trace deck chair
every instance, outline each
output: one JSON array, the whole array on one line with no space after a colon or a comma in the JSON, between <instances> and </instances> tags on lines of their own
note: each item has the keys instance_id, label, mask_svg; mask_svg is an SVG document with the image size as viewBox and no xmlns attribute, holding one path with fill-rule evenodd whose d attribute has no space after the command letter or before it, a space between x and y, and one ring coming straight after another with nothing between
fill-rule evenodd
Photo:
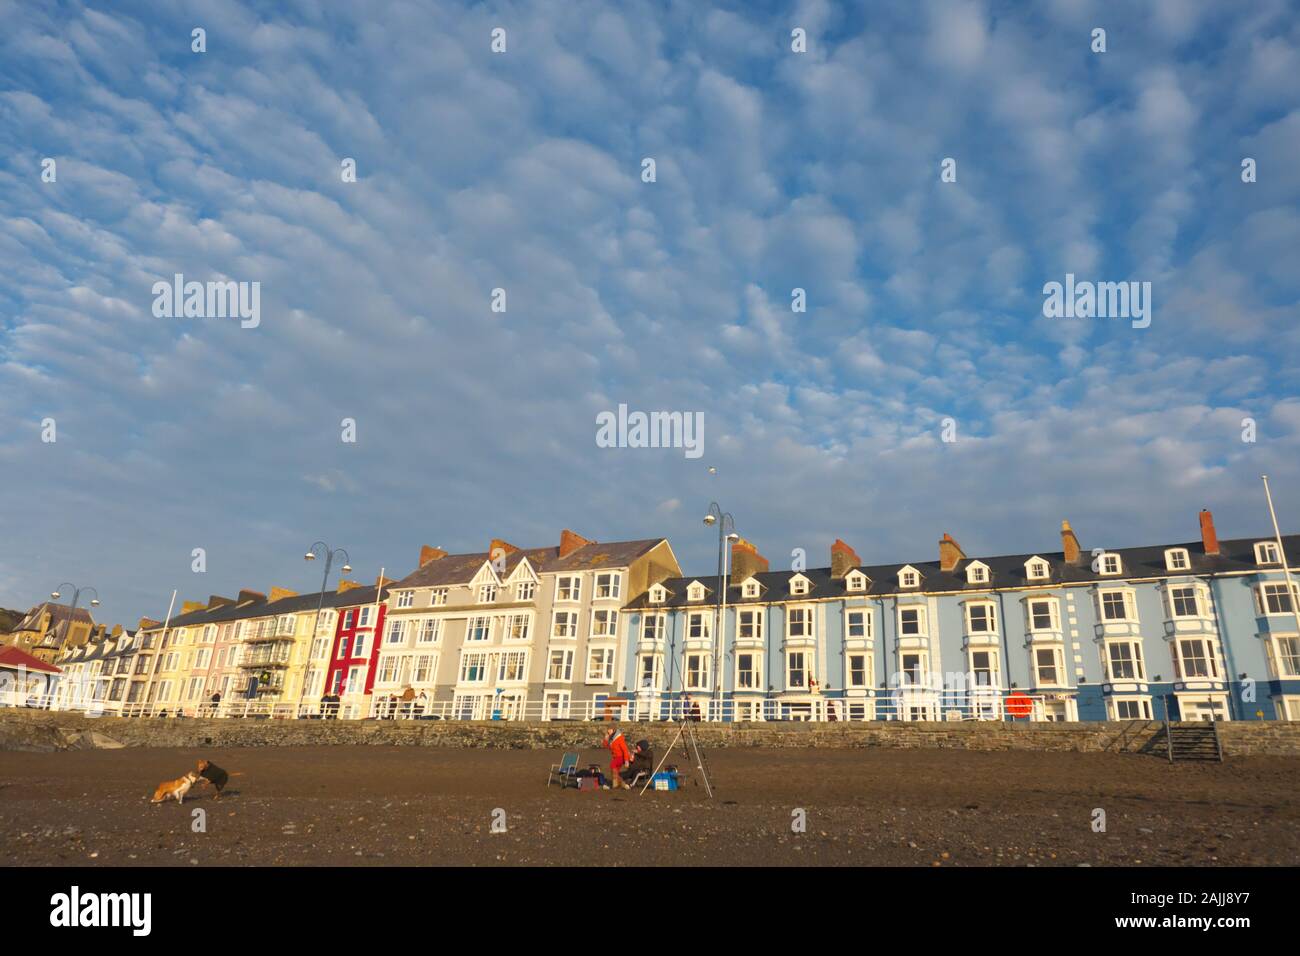
<instances>
[{"instance_id":1,"label":"deck chair","mask_svg":"<svg viewBox=\"0 0 1300 956\"><path fill-rule=\"evenodd\" d=\"M580 753L573 751L564 753L559 764L552 765L548 773L547 784L548 789L552 782L558 779L562 787L568 784L573 778L576 772Z\"/></svg>"}]
</instances>

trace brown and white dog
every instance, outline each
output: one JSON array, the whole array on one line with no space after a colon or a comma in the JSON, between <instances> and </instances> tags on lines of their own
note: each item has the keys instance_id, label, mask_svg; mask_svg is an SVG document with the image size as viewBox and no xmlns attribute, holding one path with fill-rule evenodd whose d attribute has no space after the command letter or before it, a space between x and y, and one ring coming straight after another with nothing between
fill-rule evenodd
<instances>
[{"instance_id":1,"label":"brown and white dog","mask_svg":"<svg viewBox=\"0 0 1300 956\"><path fill-rule=\"evenodd\" d=\"M189 772L178 779L161 783L156 790L151 803L158 804L173 797L177 799L178 803L183 804L184 797L199 778L195 772Z\"/></svg>"}]
</instances>

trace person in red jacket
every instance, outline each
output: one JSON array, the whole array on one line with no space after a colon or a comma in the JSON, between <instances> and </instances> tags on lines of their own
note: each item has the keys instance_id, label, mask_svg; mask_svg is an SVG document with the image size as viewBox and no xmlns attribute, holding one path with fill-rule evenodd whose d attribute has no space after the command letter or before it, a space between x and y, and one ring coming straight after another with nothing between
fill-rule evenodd
<instances>
[{"instance_id":1,"label":"person in red jacket","mask_svg":"<svg viewBox=\"0 0 1300 956\"><path fill-rule=\"evenodd\" d=\"M615 727L611 727L606 730L602 739L601 746L610 750L611 754L611 786L615 789L621 788L631 789L621 775L621 769L631 761L631 755L623 734Z\"/></svg>"}]
</instances>

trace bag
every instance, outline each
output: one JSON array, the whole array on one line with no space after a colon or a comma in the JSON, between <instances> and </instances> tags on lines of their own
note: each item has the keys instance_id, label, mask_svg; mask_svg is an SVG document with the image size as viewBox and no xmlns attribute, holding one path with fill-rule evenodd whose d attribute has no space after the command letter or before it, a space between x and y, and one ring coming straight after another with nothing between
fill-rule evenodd
<instances>
[{"instance_id":1,"label":"bag","mask_svg":"<svg viewBox=\"0 0 1300 956\"><path fill-rule=\"evenodd\" d=\"M598 776L580 776L577 780L577 788L580 792L587 791L599 791L602 786Z\"/></svg>"}]
</instances>

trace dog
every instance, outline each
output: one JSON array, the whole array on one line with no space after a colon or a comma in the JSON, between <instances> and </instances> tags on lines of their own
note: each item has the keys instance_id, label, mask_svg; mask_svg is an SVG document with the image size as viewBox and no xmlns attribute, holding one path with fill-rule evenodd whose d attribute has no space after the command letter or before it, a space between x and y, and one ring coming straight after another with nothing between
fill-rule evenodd
<instances>
[{"instance_id":1,"label":"dog","mask_svg":"<svg viewBox=\"0 0 1300 956\"><path fill-rule=\"evenodd\" d=\"M160 783L155 792L151 803L158 804L173 797L182 805L185 796L200 777L192 771L175 780Z\"/></svg>"},{"instance_id":2,"label":"dog","mask_svg":"<svg viewBox=\"0 0 1300 956\"><path fill-rule=\"evenodd\" d=\"M210 784L215 790L214 798L218 800L231 775L226 771L205 759L200 759L197 764L197 772L199 777L204 784Z\"/></svg>"}]
</instances>

